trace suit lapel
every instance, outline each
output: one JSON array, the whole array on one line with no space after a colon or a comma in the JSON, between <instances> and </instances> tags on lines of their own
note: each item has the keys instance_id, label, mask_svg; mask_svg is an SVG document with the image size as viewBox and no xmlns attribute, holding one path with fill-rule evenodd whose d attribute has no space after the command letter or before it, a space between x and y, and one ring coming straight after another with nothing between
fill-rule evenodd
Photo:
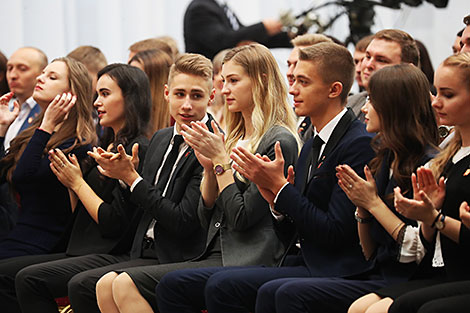
<instances>
[{"instance_id":1,"label":"suit lapel","mask_svg":"<svg viewBox=\"0 0 470 313\"><path fill-rule=\"evenodd\" d=\"M18 133L22 132L24 130L29 127L38 115L39 115L40 111L40 107L37 103L31 110L27 117L23 123Z\"/></svg>"},{"instance_id":2,"label":"suit lapel","mask_svg":"<svg viewBox=\"0 0 470 313\"><path fill-rule=\"evenodd\" d=\"M165 130L160 131L165 133L163 133L160 138L157 137L155 141L156 147L148 151L146 159L150 161L146 166L146 168L144 178L145 179L152 184L154 183L156 175L158 170L162 165L163 158L167 150L171 140L173 132L173 128L172 127Z\"/></svg>"},{"instance_id":3,"label":"suit lapel","mask_svg":"<svg viewBox=\"0 0 470 313\"><path fill-rule=\"evenodd\" d=\"M337 145L349 128L352 122L356 120L356 117L351 109L348 108L347 111L337 124L328 140L320 158L319 157L319 162L317 168L311 169L315 172L313 173L312 178L314 177L316 172L318 171L329 154ZM311 177L308 182L308 184L311 180Z\"/></svg>"}]
</instances>

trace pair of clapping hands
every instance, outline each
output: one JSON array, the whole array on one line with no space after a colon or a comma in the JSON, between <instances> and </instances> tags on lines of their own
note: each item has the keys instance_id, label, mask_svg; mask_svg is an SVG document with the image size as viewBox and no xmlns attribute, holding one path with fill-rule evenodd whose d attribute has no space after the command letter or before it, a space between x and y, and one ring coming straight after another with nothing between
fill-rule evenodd
<instances>
[{"instance_id":1,"label":"pair of clapping hands","mask_svg":"<svg viewBox=\"0 0 470 313\"><path fill-rule=\"evenodd\" d=\"M395 187L394 192L394 205L398 213L410 219L421 221L430 226L435 219L435 212L441 208L445 197L445 184L443 176L437 182L431 170L420 166L415 173L411 176L414 199L405 198L402 193L400 187ZM364 166L365 180L356 174L350 166L346 165L339 165L337 169L338 184L355 205L368 211L376 207L376 201L381 201L377 193L375 181L368 167ZM470 206L464 201L460 207L460 216L464 224L470 228Z\"/></svg>"},{"instance_id":2,"label":"pair of clapping hands","mask_svg":"<svg viewBox=\"0 0 470 313\"><path fill-rule=\"evenodd\" d=\"M132 155L127 155L123 146L118 144L116 153L110 152L98 147L94 147L93 151L89 151L88 155L94 158L98 164L97 168L102 175L112 178L119 179L127 183L133 181L132 174L138 175L135 169L137 168L139 163L138 152L138 145L137 143L132 146ZM64 153L58 149L53 149L49 151L50 167L61 183L72 190L76 190L83 181L83 177L78 160L74 154L69 154L67 158Z\"/></svg>"}]
</instances>

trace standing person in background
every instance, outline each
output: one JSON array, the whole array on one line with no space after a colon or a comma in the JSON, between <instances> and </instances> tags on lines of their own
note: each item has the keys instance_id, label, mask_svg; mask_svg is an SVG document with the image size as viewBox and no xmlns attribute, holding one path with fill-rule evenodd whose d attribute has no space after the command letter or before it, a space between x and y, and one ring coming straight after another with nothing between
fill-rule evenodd
<instances>
[{"instance_id":1,"label":"standing person in background","mask_svg":"<svg viewBox=\"0 0 470 313\"><path fill-rule=\"evenodd\" d=\"M173 63L171 58L164 50L155 49L144 50L137 53L130 59L129 64L138 68L139 68L145 72L149 80L152 99L152 107L150 115L150 126L147 135L150 138L156 131L170 126L170 114L168 104L164 97L164 89L167 82L170 68Z\"/></svg>"},{"instance_id":2,"label":"standing person in background","mask_svg":"<svg viewBox=\"0 0 470 313\"><path fill-rule=\"evenodd\" d=\"M65 246L57 246L61 241L66 226L72 213L68 191L59 181L49 167L50 162L46 154L49 150L58 148L67 153L74 153L80 161L96 141L96 137L91 112L91 80L84 65L72 59L66 58L59 58L50 63L38 77L33 97L43 111L30 127L17 136L12 142L7 154L0 160L1 178L7 180L19 195L21 211L16 225L4 240L0 242L0 259L23 255L42 254L64 250ZM15 101L15 108L11 113L8 108L8 102L12 95L7 94L0 99L0 117L2 126L7 126L19 112L19 104ZM0 141L5 137L0 137Z\"/></svg>"},{"instance_id":3,"label":"standing person in background","mask_svg":"<svg viewBox=\"0 0 470 313\"><path fill-rule=\"evenodd\" d=\"M466 26L462 34L461 41L461 49L460 51L461 53L466 52L470 52L470 15L468 15L464 17L463 21Z\"/></svg>"},{"instance_id":4,"label":"standing person in background","mask_svg":"<svg viewBox=\"0 0 470 313\"><path fill-rule=\"evenodd\" d=\"M277 19L266 19L261 22L248 26L243 26L234 13L223 0L192 0L186 10L184 17L184 36L186 52L199 53L211 59L221 50L232 48L243 42L258 42L270 48L281 47L290 47L290 39L287 33L282 31L282 24Z\"/></svg>"},{"instance_id":5,"label":"standing person in background","mask_svg":"<svg viewBox=\"0 0 470 313\"><path fill-rule=\"evenodd\" d=\"M454 55L460 53L461 47L461 40L464 29L463 27L456 35L456 37L452 46L452 51Z\"/></svg>"}]
</instances>

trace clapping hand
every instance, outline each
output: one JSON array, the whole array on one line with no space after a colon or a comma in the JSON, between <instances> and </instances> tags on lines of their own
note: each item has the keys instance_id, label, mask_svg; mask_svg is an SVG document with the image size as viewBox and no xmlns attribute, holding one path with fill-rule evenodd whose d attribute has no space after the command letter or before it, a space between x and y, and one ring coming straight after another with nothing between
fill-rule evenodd
<instances>
[{"instance_id":1,"label":"clapping hand","mask_svg":"<svg viewBox=\"0 0 470 313\"><path fill-rule=\"evenodd\" d=\"M40 128L48 133L52 133L58 125L62 123L66 119L69 112L71 108L75 105L77 98L69 92L70 93L64 93L61 95L57 95L48 106L45 112Z\"/></svg>"}]
</instances>

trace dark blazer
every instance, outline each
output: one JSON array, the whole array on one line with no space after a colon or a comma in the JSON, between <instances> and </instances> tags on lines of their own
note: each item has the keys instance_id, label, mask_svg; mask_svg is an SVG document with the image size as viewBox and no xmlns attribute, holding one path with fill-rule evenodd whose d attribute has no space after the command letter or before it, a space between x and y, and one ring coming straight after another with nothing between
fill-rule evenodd
<instances>
[{"instance_id":1,"label":"dark blazer","mask_svg":"<svg viewBox=\"0 0 470 313\"><path fill-rule=\"evenodd\" d=\"M273 36L269 36L264 26L261 22L248 26L244 26L240 23L240 27L237 31L233 30L229 20L225 13L223 8L214 0L193 0L187 8L184 17L184 35L186 52L197 53L201 54L211 59L221 50L235 47L239 43L246 40L253 41L263 44L270 48L279 47L291 47L290 40L287 33L283 32Z\"/></svg>"},{"instance_id":2,"label":"dark blazer","mask_svg":"<svg viewBox=\"0 0 470 313\"><path fill-rule=\"evenodd\" d=\"M161 166L164 155L167 150L173 135L173 127L158 130L153 136L150 142L143 168L142 176L143 180L137 184L131 195L131 201L137 205L142 206L144 212L137 229L131 251L131 258L138 258L142 256L142 242L151 221L154 217L158 221L154 229L156 253L155 257L162 263L180 262L192 259L201 253L204 247L206 233L201 226L197 214L197 205L200 194L200 183L202 176L202 167L195 156L193 149L189 147L178 163L169 183L165 197L163 197L162 190L157 189L154 183L157 171ZM213 119L209 114L208 128Z\"/></svg>"},{"instance_id":3,"label":"dark blazer","mask_svg":"<svg viewBox=\"0 0 470 313\"><path fill-rule=\"evenodd\" d=\"M118 180L105 177L99 173L96 166L93 166L84 177L90 186L103 201L98 210L98 217L99 223L95 222L80 201L77 206L74 212L74 219L71 227L71 233L66 252L68 256L78 256L92 253L123 254L129 252L139 219L142 215L142 210L140 206L136 206L129 201L130 195L130 191L126 188L121 187ZM130 154L132 147L135 143L139 143L139 158L140 162L138 172L140 173L144 162L149 140L145 136L140 136L131 141L125 148L127 153Z\"/></svg>"},{"instance_id":4,"label":"dark blazer","mask_svg":"<svg viewBox=\"0 0 470 313\"><path fill-rule=\"evenodd\" d=\"M348 164L358 173L363 173L364 166L374 155L370 146L371 134L367 133L363 124L357 120L353 112L349 109L337 125L328 141L320 158L319 165L314 171L310 181L306 182L312 151L313 138L309 139L305 144L300 154L296 169L295 186L289 184L280 192L276 203L275 210L282 213L287 217L282 223L290 223L295 226L300 236L303 259L312 276L321 277L344 277L362 273L369 270L372 266L365 260L360 248L356 222L354 217L355 207L338 185L335 167L341 164Z\"/></svg>"},{"instance_id":5,"label":"dark blazer","mask_svg":"<svg viewBox=\"0 0 470 313\"><path fill-rule=\"evenodd\" d=\"M14 189L18 192L20 199L20 213L16 225L4 240L0 244L0 258L12 257L19 255L28 255L50 253L60 241L72 214L70 206L70 201L67 189L57 179L50 169L50 162L44 150L52 134L37 129L31 138L18 162L12 178ZM79 147L71 151L80 160L84 158L91 146L87 145ZM65 149L71 146L76 138L70 138L60 145L58 149Z\"/></svg>"},{"instance_id":6,"label":"dark blazer","mask_svg":"<svg viewBox=\"0 0 470 313\"><path fill-rule=\"evenodd\" d=\"M387 282L392 283L408 280L415 272L417 268L416 262L406 263L402 263L398 262L399 246L396 241L392 238L379 222L373 219L370 231L372 237L378 244L373 260L380 271L383 277ZM417 226L416 221L408 219L396 212L393 201L393 190L398 184L394 177L390 177L390 168L392 155L392 151L387 151L385 158L375 176L376 185L378 194L391 211L407 225ZM431 148L429 148L418 163L416 164L416 168L426 163L433 158L437 151ZM413 193L410 179L410 183L406 186L401 186L401 190L406 198L413 198Z\"/></svg>"},{"instance_id":7,"label":"dark blazer","mask_svg":"<svg viewBox=\"0 0 470 313\"><path fill-rule=\"evenodd\" d=\"M221 192L213 208L205 207L200 199L198 212L202 225L209 228L205 253L210 249L212 243L218 235L222 254L222 262L224 266L266 265L271 266L279 263L287 247L277 236L273 222L273 218L268 204L260 194L255 184L241 181L234 175L235 183L228 186ZM274 143L280 141L285 161L285 169L296 162L298 151L298 145L296 139L286 128L279 126L274 126L263 136L256 152L274 159Z\"/></svg>"}]
</instances>

